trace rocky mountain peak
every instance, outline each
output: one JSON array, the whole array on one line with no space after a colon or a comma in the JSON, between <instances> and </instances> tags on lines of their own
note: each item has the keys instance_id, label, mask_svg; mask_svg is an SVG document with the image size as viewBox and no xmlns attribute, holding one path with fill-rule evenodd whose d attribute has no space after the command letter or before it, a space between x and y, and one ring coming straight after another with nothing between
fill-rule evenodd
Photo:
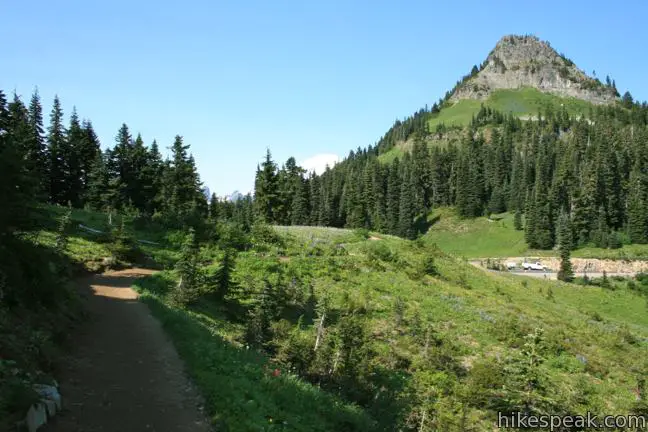
<instances>
[{"instance_id":1,"label":"rocky mountain peak","mask_svg":"<svg viewBox=\"0 0 648 432\"><path fill-rule=\"evenodd\" d=\"M479 69L475 68L457 87L449 100L453 101L464 99L486 99L493 90L502 89L515 89L525 87L532 87L544 92L583 99L598 104L608 103L617 98L616 89L605 85L596 79L589 77L564 55L560 54L548 43L534 36L507 35L500 39Z\"/></svg>"}]
</instances>

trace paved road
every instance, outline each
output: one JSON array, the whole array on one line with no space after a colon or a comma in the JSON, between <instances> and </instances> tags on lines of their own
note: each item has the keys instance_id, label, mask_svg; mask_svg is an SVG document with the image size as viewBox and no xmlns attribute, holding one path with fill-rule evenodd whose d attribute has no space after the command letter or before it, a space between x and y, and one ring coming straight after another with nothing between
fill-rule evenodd
<instances>
[{"instance_id":1,"label":"paved road","mask_svg":"<svg viewBox=\"0 0 648 432\"><path fill-rule=\"evenodd\" d=\"M198 393L184 374L182 362L158 321L151 315L146 305L137 301L137 294L130 287L136 278L152 273L140 268L94 275L80 282L80 289L87 294L87 307L92 318L74 334L75 348L59 373L64 410L42 429L49 432L206 432L211 429L201 410Z\"/></svg>"},{"instance_id":2,"label":"paved road","mask_svg":"<svg viewBox=\"0 0 648 432\"><path fill-rule=\"evenodd\" d=\"M557 279L557 272L527 271L519 271L501 272L494 270L488 270L497 273L508 273L523 276L533 277L540 278L544 278L553 280ZM620 273L607 273L608 277L616 276L627 277L634 277L636 273L635 272L625 273ZM587 272L587 276L591 279L592 278L603 278L603 272ZM584 274L579 272L574 275L581 278Z\"/></svg>"}]
</instances>

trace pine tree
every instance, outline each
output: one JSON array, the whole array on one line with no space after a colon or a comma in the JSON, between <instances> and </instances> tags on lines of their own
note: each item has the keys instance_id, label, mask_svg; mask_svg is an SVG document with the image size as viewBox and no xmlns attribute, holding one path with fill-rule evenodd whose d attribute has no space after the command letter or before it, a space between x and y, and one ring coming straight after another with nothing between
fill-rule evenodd
<instances>
[{"instance_id":1,"label":"pine tree","mask_svg":"<svg viewBox=\"0 0 648 432\"><path fill-rule=\"evenodd\" d=\"M84 155L84 150L86 135L83 130L75 107L70 117L70 124L68 129L66 150L62 156L66 161L68 171L65 177L65 182L64 201L71 203L72 207L82 207L82 198L84 195Z\"/></svg>"},{"instance_id":2,"label":"pine tree","mask_svg":"<svg viewBox=\"0 0 648 432\"><path fill-rule=\"evenodd\" d=\"M156 140L154 140L148 150L146 157L146 162L141 174L142 180L144 183L144 195L146 199L145 212L151 214L160 211L164 208L164 201L163 192L165 173L165 165L159 150Z\"/></svg>"},{"instance_id":3,"label":"pine tree","mask_svg":"<svg viewBox=\"0 0 648 432\"><path fill-rule=\"evenodd\" d=\"M293 225L307 225L309 220L308 195L308 186L305 180L300 176L294 180L296 184L294 194L291 205L291 219L290 223Z\"/></svg>"},{"instance_id":4,"label":"pine tree","mask_svg":"<svg viewBox=\"0 0 648 432\"><path fill-rule=\"evenodd\" d=\"M602 206L599 207L598 218L596 224L596 228L592 236L592 239L596 247L604 248L608 247L608 241L609 229L607 224L607 220L605 208Z\"/></svg>"},{"instance_id":5,"label":"pine tree","mask_svg":"<svg viewBox=\"0 0 648 432\"><path fill-rule=\"evenodd\" d=\"M373 178L372 177L373 197L374 203L373 207L372 225L373 229L383 232L387 229L387 213L386 186L384 174L385 170L378 163L372 172Z\"/></svg>"},{"instance_id":6,"label":"pine tree","mask_svg":"<svg viewBox=\"0 0 648 432\"><path fill-rule=\"evenodd\" d=\"M106 161L107 156L100 151L96 155L93 161L88 174L87 185L83 202L87 202L94 210L102 210L109 206L114 200L109 182L110 178Z\"/></svg>"},{"instance_id":7,"label":"pine tree","mask_svg":"<svg viewBox=\"0 0 648 432\"><path fill-rule=\"evenodd\" d=\"M431 189L430 166L430 157L427 145L423 140L417 137L412 150L412 173L413 201L414 209L416 213L423 213L428 210L431 202Z\"/></svg>"},{"instance_id":8,"label":"pine tree","mask_svg":"<svg viewBox=\"0 0 648 432\"><path fill-rule=\"evenodd\" d=\"M34 184L29 176L29 172L24 160L24 143L30 139L30 133L26 109L17 97L7 108L5 94L0 89L0 204L0 243L4 234L21 228L28 224L29 220L28 216L33 200Z\"/></svg>"},{"instance_id":9,"label":"pine tree","mask_svg":"<svg viewBox=\"0 0 648 432\"><path fill-rule=\"evenodd\" d=\"M346 213L346 226L353 228L360 228L365 227L367 221L366 221L363 203L361 198L362 194L360 190L360 183L356 173L350 173L348 176L348 180L345 184L344 202Z\"/></svg>"},{"instance_id":10,"label":"pine tree","mask_svg":"<svg viewBox=\"0 0 648 432\"><path fill-rule=\"evenodd\" d=\"M646 243L648 240L648 219L647 221L648 209L644 176L640 169L637 162L635 167L630 175L628 196L627 217L628 232L630 239L633 243Z\"/></svg>"},{"instance_id":11,"label":"pine tree","mask_svg":"<svg viewBox=\"0 0 648 432\"><path fill-rule=\"evenodd\" d=\"M175 268L179 276L179 281L172 293L172 300L181 305L187 305L193 302L197 299L200 280L200 271L198 263L198 256L199 248L193 228L190 228L185 237L180 256L180 258L176 264Z\"/></svg>"},{"instance_id":12,"label":"pine tree","mask_svg":"<svg viewBox=\"0 0 648 432\"><path fill-rule=\"evenodd\" d=\"M109 154L109 159L107 165L110 179L109 180L110 187L114 192L114 201L109 204L116 209L123 209L130 205L129 186L134 184L134 173L131 164L131 160L132 138L127 124L122 124L115 139L116 144Z\"/></svg>"},{"instance_id":13,"label":"pine tree","mask_svg":"<svg viewBox=\"0 0 648 432\"><path fill-rule=\"evenodd\" d=\"M519 230L517 231L523 230L522 215L521 211L518 209L516 209L514 217L514 226L515 230Z\"/></svg>"},{"instance_id":14,"label":"pine tree","mask_svg":"<svg viewBox=\"0 0 648 432\"><path fill-rule=\"evenodd\" d=\"M230 291L234 284L232 280L232 276L235 265L235 252L231 249L226 249L224 253L217 273L215 278L216 286L216 294L218 299L222 300Z\"/></svg>"},{"instance_id":15,"label":"pine tree","mask_svg":"<svg viewBox=\"0 0 648 432\"><path fill-rule=\"evenodd\" d=\"M404 160L400 195L399 200L398 233L402 238L412 239L415 237L414 216L414 203L415 199L414 194L414 184L407 159Z\"/></svg>"},{"instance_id":16,"label":"pine tree","mask_svg":"<svg viewBox=\"0 0 648 432\"><path fill-rule=\"evenodd\" d=\"M127 194L129 202L139 211L151 214L151 201L154 184L153 171L150 166L150 156L139 133L131 146L129 164L132 174L131 181L128 185Z\"/></svg>"},{"instance_id":17,"label":"pine tree","mask_svg":"<svg viewBox=\"0 0 648 432\"><path fill-rule=\"evenodd\" d=\"M273 160L269 148L266 153L266 158L259 169L258 167L255 182L255 207L257 217L262 221L270 224L275 222L275 212L279 196L278 193L276 166Z\"/></svg>"},{"instance_id":18,"label":"pine tree","mask_svg":"<svg viewBox=\"0 0 648 432\"><path fill-rule=\"evenodd\" d=\"M564 213L560 215L558 231L559 233L559 250L561 261L559 271L557 275L558 279L567 282L571 282L574 277L572 266L570 259L571 251L573 247L573 243L571 222L568 214Z\"/></svg>"},{"instance_id":19,"label":"pine tree","mask_svg":"<svg viewBox=\"0 0 648 432\"><path fill-rule=\"evenodd\" d=\"M83 120L82 125L83 139L81 147L79 150L81 182L83 186L82 192L82 196L85 196L89 182L90 173L97 157L101 152L99 140L95 132L91 120Z\"/></svg>"},{"instance_id":20,"label":"pine tree","mask_svg":"<svg viewBox=\"0 0 648 432\"><path fill-rule=\"evenodd\" d=\"M469 161L467 154L463 153L460 157L458 165L456 189L456 204L458 213L462 216L467 217L471 217L475 216L474 211L474 205L471 188Z\"/></svg>"},{"instance_id":21,"label":"pine tree","mask_svg":"<svg viewBox=\"0 0 648 432\"><path fill-rule=\"evenodd\" d=\"M185 145L181 136L177 135L172 146L172 159L170 164L166 169L165 192L168 198L165 205L167 210L185 222L189 218L195 221L197 218L206 217L208 210L208 206L205 198L202 192L202 188L193 157L188 154L189 145Z\"/></svg>"},{"instance_id":22,"label":"pine tree","mask_svg":"<svg viewBox=\"0 0 648 432\"><path fill-rule=\"evenodd\" d=\"M67 204L66 182L69 177L70 171L67 158L67 143L66 132L63 126L63 113L58 95L54 100L50 118L50 124L47 137L49 160L48 173L49 171L49 194L51 203L63 204Z\"/></svg>"},{"instance_id":23,"label":"pine tree","mask_svg":"<svg viewBox=\"0 0 648 432\"><path fill-rule=\"evenodd\" d=\"M209 217L212 222L214 222L218 221L221 216L220 211L220 204L218 199L215 193L212 193L210 198L209 207Z\"/></svg>"},{"instance_id":24,"label":"pine tree","mask_svg":"<svg viewBox=\"0 0 648 432\"><path fill-rule=\"evenodd\" d=\"M309 220L309 224L314 226L319 225L320 218L321 196L321 178L313 173L311 173L309 177L309 191L310 205Z\"/></svg>"},{"instance_id":25,"label":"pine tree","mask_svg":"<svg viewBox=\"0 0 648 432\"><path fill-rule=\"evenodd\" d=\"M388 232L394 234L398 234L398 224L399 220L401 187L400 170L400 163L398 158L396 158L389 167L387 187L386 208L387 213L386 222L386 227Z\"/></svg>"},{"instance_id":26,"label":"pine tree","mask_svg":"<svg viewBox=\"0 0 648 432\"><path fill-rule=\"evenodd\" d=\"M48 197L49 195L48 157L44 134L42 107L40 101L40 97L36 89L32 95L28 111L30 129L31 133L27 148L25 154L25 158L27 162L27 168L38 187L35 193Z\"/></svg>"}]
</instances>

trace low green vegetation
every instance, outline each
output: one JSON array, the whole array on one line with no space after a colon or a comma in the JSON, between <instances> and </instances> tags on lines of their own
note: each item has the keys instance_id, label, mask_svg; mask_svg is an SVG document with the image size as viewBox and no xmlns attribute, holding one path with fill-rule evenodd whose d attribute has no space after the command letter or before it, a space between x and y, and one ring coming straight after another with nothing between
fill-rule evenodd
<instances>
[{"instance_id":1,"label":"low green vegetation","mask_svg":"<svg viewBox=\"0 0 648 432\"><path fill-rule=\"evenodd\" d=\"M460 257L474 258L518 256L524 256L529 250L524 238L523 231L515 230L514 226L513 215L508 213L492 215L490 219L486 217L480 217L472 219L464 219L458 216L453 208L441 208L433 211L428 218L433 223L425 236L426 239L435 243L444 251Z\"/></svg>"},{"instance_id":2,"label":"low green vegetation","mask_svg":"<svg viewBox=\"0 0 648 432\"><path fill-rule=\"evenodd\" d=\"M428 236L413 242L366 231L300 227L268 227L254 226L241 248L231 248L224 242L199 244L187 236L194 248L183 248L182 259L197 263L156 274L137 283L143 299L165 326L207 402L212 421L221 428L237 424L244 429L319 430L465 430L466 424L475 430L489 429L499 411L574 413L638 412L642 409L633 392L642 376L648 372L645 356L648 351L648 305L642 282L590 281L581 285L489 274L445 253ZM193 289L190 301L178 301L177 290Z\"/></svg>"},{"instance_id":3,"label":"low green vegetation","mask_svg":"<svg viewBox=\"0 0 648 432\"><path fill-rule=\"evenodd\" d=\"M443 124L447 126L464 126L469 124L471 120L478 112L483 104L504 114L511 113L517 116L537 116L539 111L546 112L548 108L558 112L563 106L571 116L585 116L593 105L581 99L566 97L562 97L540 91L531 87L518 89L503 89L493 91L486 100L462 99L445 107L437 114L431 115L428 121L428 127L430 131L434 131L438 125Z\"/></svg>"},{"instance_id":4,"label":"low green vegetation","mask_svg":"<svg viewBox=\"0 0 648 432\"><path fill-rule=\"evenodd\" d=\"M58 206L39 206L29 216L29 225L11 235L0 235L0 333L0 430L11 430L15 422L22 419L30 405L39 399L32 389L34 383L51 384L56 374L56 364L72 327L82 325L84 317L83 309L71 280L89 271L98 271L138 263L151 263L153 259L145 257L147 253L155 257L166 256L172 263L177 260L177 247L171 240L159 245L147 245L141 248L134 236L146 235L155 236L155 231L145 232L134 229L129 218L105 213L70 209ZM81 228L79 223L96 231L106 231L100 233ZM110 228L109 219L115 224Z\"/></svg>"},{"instance_id":5,"label":"low green vegetation","mask_svg":"<svg viewBox=\"0 0 648 432\"><path fill-rule=\"evenodd\" d=\"M514 214L506 213L474 218L461 218L453 208L439 208L431 212L428 219L432 224L424 237L428 240L435 243L444 251L459 257L472 258L496 258L526 256L558 256L558 252L554 250L542 250L529 248L524 239L524 231L516 230L514 224ZM620 259L648 259L648 244L622 244L621 247L613 249L584 245L572 251L571 256L577 258Z\"/></svg>"}]
</instances>

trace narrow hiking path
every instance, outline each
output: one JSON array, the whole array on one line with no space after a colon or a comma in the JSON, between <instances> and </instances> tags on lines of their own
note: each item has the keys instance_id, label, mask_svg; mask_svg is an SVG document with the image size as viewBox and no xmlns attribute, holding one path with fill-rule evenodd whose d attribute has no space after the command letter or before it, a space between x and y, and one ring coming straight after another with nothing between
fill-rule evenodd
<instances>
[{"instance_id":1,"label":"narrow hiking path","mask_svg":"<svg viewBox=\"0 0 648 432\"><path fill-rule=\"evenodd\" d=\"M130 269L91 276L79 281L79 288L87 298L87 307L90 317L72 336L74 347L59 374L64 410L41 430L48 432L160 432L209 431L210 427L200 408L200 396L183 372L183 365L171 342L167 338L160 324L150 313L147 306L137 300L137 294L131 287L136 278L154 273L144 269Z\"/></svg>"}]
</instances>

